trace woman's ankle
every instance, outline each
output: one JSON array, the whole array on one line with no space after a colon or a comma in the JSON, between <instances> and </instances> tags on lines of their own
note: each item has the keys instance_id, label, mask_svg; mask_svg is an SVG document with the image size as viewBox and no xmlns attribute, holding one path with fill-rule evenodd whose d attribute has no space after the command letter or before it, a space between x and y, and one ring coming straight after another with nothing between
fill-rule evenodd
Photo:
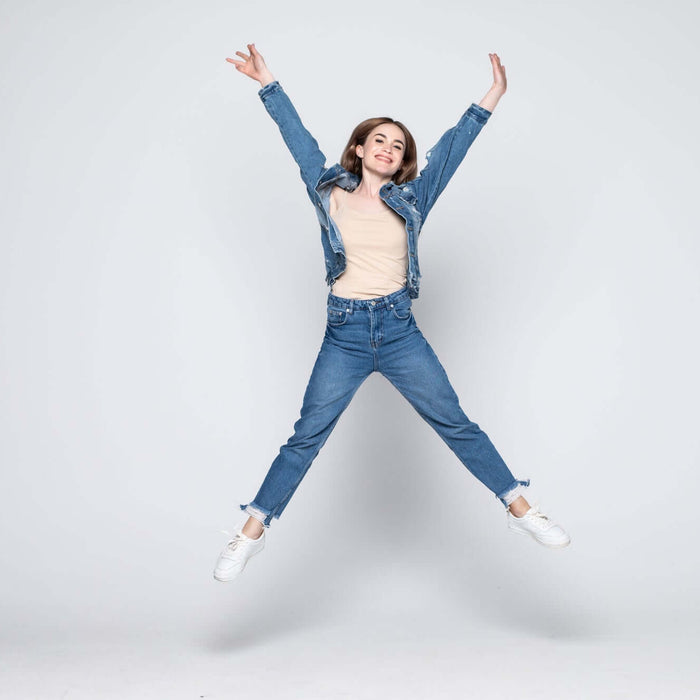
<instances>
[{"instance_id":1,"label":"woman's ankle","mask_svg":"<svg viewBox=\"0 0 700 700\"><path fill-rule=\"evenodd\" d=\"M252 516L250 516L244 525L242 529L243 534L253 539L258 539L261 535L264 529L264 525L258 520Z\"/></svg>"},{"instance_id":2,"label":"woman's ankle","mask_svg":"<svg viewBox=\"0 0 700 700\"><path fill-rule=\"evenodd\" d=\"M520 496L509 505L509 512L516 517L521 517L530 509L530 505L524 497Z\"/></svg>"}]
</instances>

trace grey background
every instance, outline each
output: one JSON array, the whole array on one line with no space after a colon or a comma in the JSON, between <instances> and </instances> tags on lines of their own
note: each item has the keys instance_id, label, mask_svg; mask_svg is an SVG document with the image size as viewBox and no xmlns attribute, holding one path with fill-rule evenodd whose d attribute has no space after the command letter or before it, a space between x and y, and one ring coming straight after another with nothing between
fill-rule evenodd
<instances>
[{"instance_id":1,"label":"grey background","mask_svg":"<svg viewBox=\"0 0 700 700\"><path fill-rule=\"evenodd\" d=\"M113 3L2 3L0 147L2 188L0 270L1 640L0 697L236 697L243 692L280 697L455 697L469 687L480 697L658 697L692 697L697 687L698 481L698 117L696 19L691 3L480 3L324 3ZM555 553L508 532L502 508L383 377L374 374L363 385L281 518L269 529L266 549L234 585L217 585L210 575L225 535L242 518L237 504L251 500L279 447L289 437L323 333L326 291L318 224L297 169L252 82L223 60L253 40L333 164L357 121L386 113L407 123L423 154L491 84L488 51L500 53L510 86L424 226L419 245L423 279L414 315L445 367L467 414L487 432L518 478L531 477L530 497L572 532L572 547Z\"/></svg>"}]
</instances>

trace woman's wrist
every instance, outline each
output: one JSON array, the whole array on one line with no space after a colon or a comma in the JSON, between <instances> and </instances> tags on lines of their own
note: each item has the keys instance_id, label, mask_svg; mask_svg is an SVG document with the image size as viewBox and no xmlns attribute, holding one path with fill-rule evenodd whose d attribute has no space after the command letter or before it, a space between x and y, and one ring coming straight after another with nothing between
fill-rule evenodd
<instances>
[{"instance_id":1,"label":"woman's wrist","mask_svg":"<svg viewBox=\"0 0 700 700\"><path fill-rule=\"evenodd\" d=\"M495 83L494 83L484 97L478 104L481 107L491 112L493 112L498 102L505 92L503 88Z\"/></svg>"},{"instance_id":2,"label":"woman's wrist","mask_svg":"<svg viewBox=\"0 0 700 700\"><path fill-rule=\"evenodd\" d=\"M258 80L261 86L261 88L266 86L268 84L275 81L274 75L273 77L272 74L268 72Z\"/></svg>"}]
</instances>

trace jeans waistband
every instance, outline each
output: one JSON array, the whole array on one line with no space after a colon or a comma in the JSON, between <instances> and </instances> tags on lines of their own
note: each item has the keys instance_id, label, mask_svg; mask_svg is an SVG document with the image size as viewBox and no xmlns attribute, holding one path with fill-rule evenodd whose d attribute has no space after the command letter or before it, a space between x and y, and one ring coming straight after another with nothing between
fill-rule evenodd
<instances>
[{"instance_id":1,"label":"jeans waistband","mask_svg":"<svg viewBox=\"0 0 700 700\"><path fill-rule=\"evenodd\" d=\"M370 299L356 299L339 297L329 293L328 298L328 305L352 311L354 309L374 309L388 307L392 305L403 301L410 298L407 286L388 295L377 297Z\"/></svg>"}]
</instances>

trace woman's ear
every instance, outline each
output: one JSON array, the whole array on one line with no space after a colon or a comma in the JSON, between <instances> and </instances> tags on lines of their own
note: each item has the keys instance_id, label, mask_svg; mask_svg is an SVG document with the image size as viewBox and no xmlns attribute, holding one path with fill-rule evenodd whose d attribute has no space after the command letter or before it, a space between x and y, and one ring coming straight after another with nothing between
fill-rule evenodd
<instances>
[{"instance_id":1,"label":"woman's ear","mask_svg":"<svg viewBox=\"0 0 700 700\"><path fill-rule=\"evenodd\" d=\"M355 149L355 155L361 159L362 159L364 155L364 149L362 145L358 144Z\"/></svg>"}]
</instances>

